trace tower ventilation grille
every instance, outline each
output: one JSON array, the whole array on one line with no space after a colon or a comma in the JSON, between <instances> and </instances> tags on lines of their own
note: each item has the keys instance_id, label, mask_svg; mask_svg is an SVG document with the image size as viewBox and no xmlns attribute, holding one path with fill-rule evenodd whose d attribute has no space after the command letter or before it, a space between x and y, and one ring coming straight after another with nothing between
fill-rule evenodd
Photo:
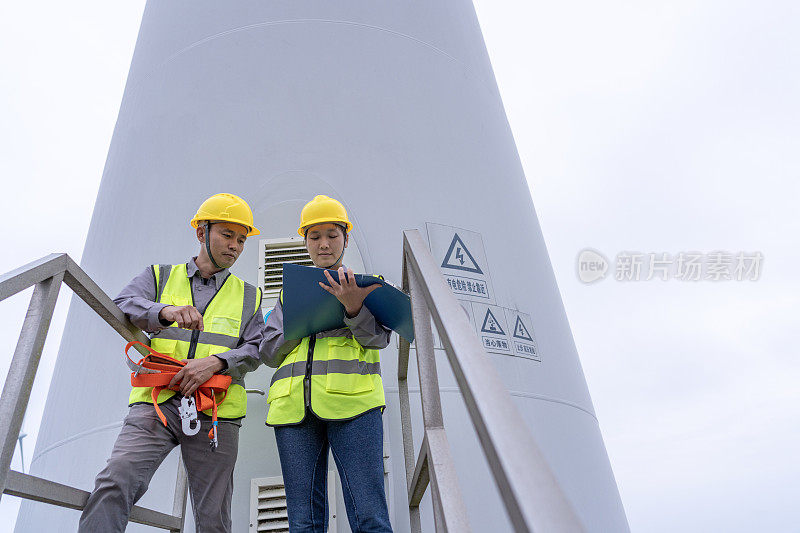
<instances>
[{"instance_id":1,"label":"tower ventilation grille","mask_svg":"<svg viewBox=\"0 0 800 533\"><path fill-rule=\"evenodd\" d=\"M314 266L304 245L303 239L299 237L289 237L284 239L261 239L260 246L259 282L263 293L263 302L262 307L272 307L276 302L283 284L282 275L282 264L290 263L308 266Z\"/></svg>"},{"instance_id":2,"label":"tower ventilation grille","mask_svg":"<svg viewBox=\"0 0 800 533\"><path fill-rule=\"evenodd\" d=\"M249 532L254 533L260 532L279 533L289 533L289 526L285 490L282 477L273 478L257 478L251 480L251 515Z\"/></svg>"}]
</instances>

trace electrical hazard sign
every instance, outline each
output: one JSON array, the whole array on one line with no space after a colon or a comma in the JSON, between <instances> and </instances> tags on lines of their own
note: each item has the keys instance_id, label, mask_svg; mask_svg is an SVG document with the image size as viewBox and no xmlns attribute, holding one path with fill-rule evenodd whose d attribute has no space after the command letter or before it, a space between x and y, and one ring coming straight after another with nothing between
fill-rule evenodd
<instances>
[{"instance_id":1,"label":"electrical hazard sign","mask_svg":"<svg viewBox=\"0 0 800 533\"><path fill-rule=\"evenodd\" d=\"M457 233L456 233L453 238L441 267L480 274L484 274L472 255Z\"/></svg>"},{"instance_id":2,"label":"electrical hazard sign","mask_svg":"<svg viewBox=\"0 0 800 533\"><path fill-rule=\"evenodd\" d=\"M505 309L507 322L514 325L510 335L512 343L513 355L533 359L537 361L541 360L534 334L533 325L530 315L511 309Z\"/></svg>"},{"instance_id":3,"label":"electrical hazard sign","mask_svg":"<svg viewBox=\"0 0 800 533\"><path fill-rule=\"evenodd\" d=\"M498 306L480 304L476 302L471 302L472 309L475 319L475 325L478 336L484 348L488 352L499 353L509 355L513 355L513 345L512 341L507 333L509 330L503 308Z\"/></svg>"},{"instance_id":4,"label":"electrical hazard sign","mask_svg":"<svg viewBox=\"0 0 800 533\"><path fill-rule=\"evenodd\" d=\"M461 300L465 300L491 303L495 301L488 265L481 235L476 232L460 228L431 223L426 223L432 255L439 265L446 282L454 294Z\"/></svg>"},{"instance_id":5,"label":"electrical hazard sign","mask_svg":"<svg viewBox=\"0 0 800 533\"><path fill-rule=\"evenodd\" d=\"M529 341L533 341L530 334L519 316L517 317L514 330L513 337Z\"/></svg>"}]
</instances>

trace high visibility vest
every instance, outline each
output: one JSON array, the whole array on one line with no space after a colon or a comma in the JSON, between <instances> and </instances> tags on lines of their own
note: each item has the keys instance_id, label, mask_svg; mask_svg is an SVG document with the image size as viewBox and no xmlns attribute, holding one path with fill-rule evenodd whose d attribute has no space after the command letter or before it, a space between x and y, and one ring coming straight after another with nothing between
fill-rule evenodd
<instances>
[{"instance_id":1,"label":"high visibility vest","mask_svg":"<svg viewBox=\"0 0 800 533\"><path fill-rule=\"evenodd\" d=\"M272 426L297 424L305 418L306 405L319 418L327 420L341 420L353 418L371 409L386 407L381 374L379 349L364 349L353 336L325 336L317 338L318 334L303 339L295 349L289 353L273 375L267 398L268 407L266 424Z\"/></svg>"},{"instance_id":2,"label":"high visibility vest","mask_svg":"<svg viewBox=\"0 0 800 533\"><path fill-rule=\"evenodd\" d=\"M203 314L204 331L183 329L174 324L155 333L151 338L151 347L156 351L178 359L200 358L222 353L238 346L246 325L261 306L261 291L230 273L209 303ZM176 265L153 265L157 291L156 302L177 306L194 305L190 280L187 273L187 263ZM245 416L247 402L243 379L233 379L223 403L219 405L218 414L219 418L239 418ZM129 404L144 402L152 403L150 387L133 387L129 399ZM157 400L159 404L173 396L176 392L166 389L160 392ZM210 416L211 410L202 411Z\"/></svg>"}]
</instances>

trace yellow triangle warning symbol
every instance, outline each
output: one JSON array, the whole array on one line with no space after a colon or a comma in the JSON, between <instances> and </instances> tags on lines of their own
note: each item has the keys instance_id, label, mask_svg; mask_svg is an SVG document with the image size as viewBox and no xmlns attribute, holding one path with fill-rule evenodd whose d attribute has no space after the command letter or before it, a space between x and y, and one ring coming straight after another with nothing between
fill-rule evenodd
<instances>
[{"instance_id":1,"label":"yellow triangle warning symbol","mask_svg":"<svg viewBox=\"0 0 800 533\"><path fill-rule=\"evenodd\" d=\"M465 271L479 274L483 274L481 269L457 233L455 233L452 241L440 267Z\"/></svg>"}]
</instances>

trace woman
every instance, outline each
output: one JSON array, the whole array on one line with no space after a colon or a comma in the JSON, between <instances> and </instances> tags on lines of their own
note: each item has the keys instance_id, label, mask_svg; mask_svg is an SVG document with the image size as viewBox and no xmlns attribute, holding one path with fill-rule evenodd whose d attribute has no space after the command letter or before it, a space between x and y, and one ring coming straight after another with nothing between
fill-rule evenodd
<instances>
[{"instance_id":1,"label":"woman","mask_svg":"<svg viewBox=\"0 0 800 533\"><path fill-rule=\"evenodd\" d=\"M345 308L345 327L317 333L301 340L286 341L283 336L283 293L267 320L260 348L261 359L269 366L277 368L270 385L268 397L267 425L274 426L286 492L290 532L327 532L327 461L330 448L340 474L348 519L353 532L391 532L383 481L383 439L382 412L385 406L378 351L388 345L391 331L378 322L363 303L367 295L380 286L357 287L352 272L341 264L352 226L342 203L321 194L303 207L298 233L305 238L306 247L315 266L339 271L334 277L325 271L328 284L320 282L320 286L338 299Z\"/></svg>"}]
</instances>

